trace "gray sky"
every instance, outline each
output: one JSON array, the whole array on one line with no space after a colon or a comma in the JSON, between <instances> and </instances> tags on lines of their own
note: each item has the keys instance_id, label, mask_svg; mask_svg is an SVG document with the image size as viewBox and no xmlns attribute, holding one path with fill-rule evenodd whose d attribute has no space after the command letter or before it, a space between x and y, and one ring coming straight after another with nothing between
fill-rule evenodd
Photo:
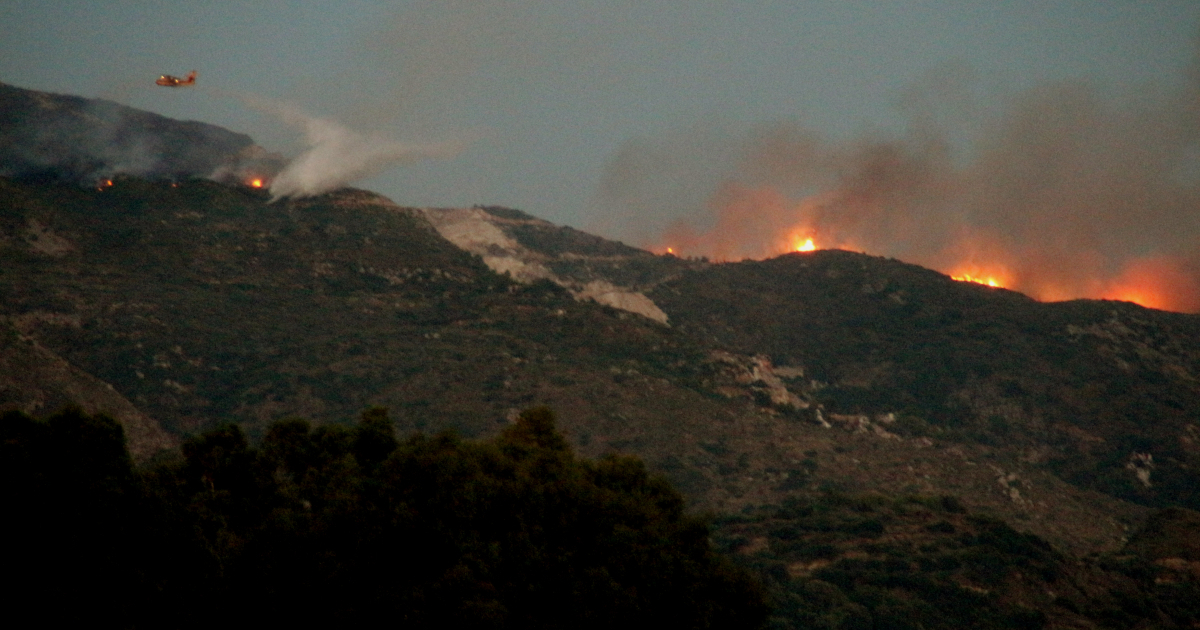
<instances>
[{"instance_id":1,"label":"gray sky","mask_svg":"<svg viewBox=\"0 0 1200 630\"><path fill-rule=\"evenodd\" d=\"M335 120L365 135L413 143L462 143L456 156L397 166L354 185L382 192L401 204L447 206L491 204L520 208L535 215L643 245L660 243L668 224L683 217L706 229L705 207L744 157L744 140L773 125L802 130L829 145L852 144L864 138L909 138L923 123L938 127L938 137L954 146L970 147L990 110L1010 106L1041 86L1087 84L1093 99L1128 99L1183 83L1195 56L1200 24L1200 1L707 1L559 1L207 0L0 0L0 81L31 89L106 98L176 118L200 120L249 134L269 149L297 154L302 147L302 132L246 105L246 99L267 99ZM166 89L152 83L160 73L181 75L194 68L201 74L198 90ZM613 183L630 168L652 181L634 194ZM808 180L795 197L821 188ZM701 183L674 188L673 178Z\"/></svg>"}]
</instances>

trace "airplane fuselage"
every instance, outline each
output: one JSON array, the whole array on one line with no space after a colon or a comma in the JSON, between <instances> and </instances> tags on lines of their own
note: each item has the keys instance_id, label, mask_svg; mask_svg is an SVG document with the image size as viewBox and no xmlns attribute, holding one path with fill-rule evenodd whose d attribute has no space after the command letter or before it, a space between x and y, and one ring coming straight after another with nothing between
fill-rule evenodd
<instances>
[{"instance_id":1,"label":"airplane fuselage","mask_svg":"<svg viewBox=\"0 0 1200 630\"><path fill-rule=\"evenodd\" d=\"M183 87L195 85L197 75L196 71L192 71L183 79L170 75L161 75L155 82L157 85L169 87Z\"/></svg>"}]
</instances>

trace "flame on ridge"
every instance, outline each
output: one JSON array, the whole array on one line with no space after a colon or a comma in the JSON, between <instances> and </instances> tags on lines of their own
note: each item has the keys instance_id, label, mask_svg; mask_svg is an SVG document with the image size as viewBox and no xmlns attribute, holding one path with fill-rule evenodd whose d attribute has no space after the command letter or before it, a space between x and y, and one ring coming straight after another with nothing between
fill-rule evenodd
<instances>
[{"instance_id":1,"label":"flame on ridge","mask_svg":"<svg viewBox=\"0 0 1200 630\"><path fill-rule=\"evenodd\" d=\"M1005 284L991 276L970 274L971 273L951 274L953 280L964 282L970 282L998 288L1004 288Z\"/></svg>"},{"instance_id":2,"label":"flame on ridge","mask_svg":"<svg viewBox=\"0 0 1200 630\"><path fill-rule=\"evenodd\" d=\"M1106 269L1101 253L1075 253L1070 266L1059 269L1046 265L1056 252L1041 256L1038 250L1013 243L986 228L962 226L944 233L940 245L908 260L940 271L959 281L1022 292L1038 300L1050 302L1082 298L1122 300L1150 308L1188 312L1200 312L1200 290L1194 289L1199 263L1176 255L1153 255L1130 259L1118 269ZM717 262L758 259L789 253L833 249L868 252L891 239L920 240L922 234L906 229L906 224L879 225L874 221L857 219L858 205L826 195L814 195L794 202L776 191L734 186L719 201L716 225L702 232L681 221L663 234L669 244L650 248L657 253L678 256L705 255Z\"/></svg>"}]
</instances>

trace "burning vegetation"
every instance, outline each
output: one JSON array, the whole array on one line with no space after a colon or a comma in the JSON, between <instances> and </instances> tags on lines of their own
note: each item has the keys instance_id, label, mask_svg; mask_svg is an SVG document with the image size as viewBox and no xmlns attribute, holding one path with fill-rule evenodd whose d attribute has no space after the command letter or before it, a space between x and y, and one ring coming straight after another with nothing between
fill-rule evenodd
<instances>
[{"instance_id":1,"label":"burning vegetation","mask_svg":"<svg viewBox=\"0 0 1200 630\"><path fill-rule=\"evenodd\" d=\"M934 76L924 94L915 90L905 112L910 118L904 134L833 140L798 124L780 123L733 130L694 129L654 140L639 139L628 144L611 163L602 184L600 201L611 213L595 226L630 241L669 243L677 254L725 260L760 259L808 249L843 249L893 257L939 270L957 279L1013 289L1045 302L1081 298L1125 300L1151 307L1184 312L1200 312L1200 141L1198 71L1176 84L1152 86L1119 100L1084 82L1040 86L1002 101L975 102L967 78Z\"/></svg>"},{"instance_id":2,"label":"burning vegetation","mask_svg":"<svg viewBox=\"0 0 1200 630\"><path fill-rule=\"evenodd\" d=\"M166 182L202 178L231 184L259 182L263 185L284 167L285 159L254 144L251 137L201 122L173 120L108 101L27 90L0 83L0 176L32 181L63 182L106 191L121 175Z\"/></svg>"},{"instance_id":3,"label":"burning vegetation","mask_svg":"<svg viewBox=\"0 0 1200 630\"><path fill-rule=\"evenodd\" d=\"M994 276L983 274L965 273L954 274L950 275L953 280L965 282L971 282L986 285L991 287L1004 288L1005 284Z\"/></svg>"}]
</instances>

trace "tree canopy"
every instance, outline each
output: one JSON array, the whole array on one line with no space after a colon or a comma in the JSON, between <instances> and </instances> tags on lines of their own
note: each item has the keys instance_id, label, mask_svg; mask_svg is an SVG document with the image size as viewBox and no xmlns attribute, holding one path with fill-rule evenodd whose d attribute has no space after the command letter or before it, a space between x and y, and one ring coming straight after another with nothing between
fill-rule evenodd
<instances>
[{"instance_id":1,"label":"tree canopy","mask_svg":"<svg viewBox=\"0 0 1200 630\"><path fill-rule=\"evenodd\" d=\"M397 438L385 409L367 409L357 426L314 426L302 419L278 420L255 446L232 424L189 439L178 454L136 471L126 451L120 424L71 408L42 423L16 412L3 416L4 492L29 558L7 570L34 576L13 601L76 620L111 617L129 625L200 626L244 616L289 623L396 621L411 627L611 627L625 622L662 623L681 628L756 627L765 619L764 595L755 581L712 551L707 523L685 513L682 496L633 457L610 456L594 461L576 457L556 428L553 413L545 407L529 410L493 440L469 441L448 433Z\"/></svg>"}]
</instances>

